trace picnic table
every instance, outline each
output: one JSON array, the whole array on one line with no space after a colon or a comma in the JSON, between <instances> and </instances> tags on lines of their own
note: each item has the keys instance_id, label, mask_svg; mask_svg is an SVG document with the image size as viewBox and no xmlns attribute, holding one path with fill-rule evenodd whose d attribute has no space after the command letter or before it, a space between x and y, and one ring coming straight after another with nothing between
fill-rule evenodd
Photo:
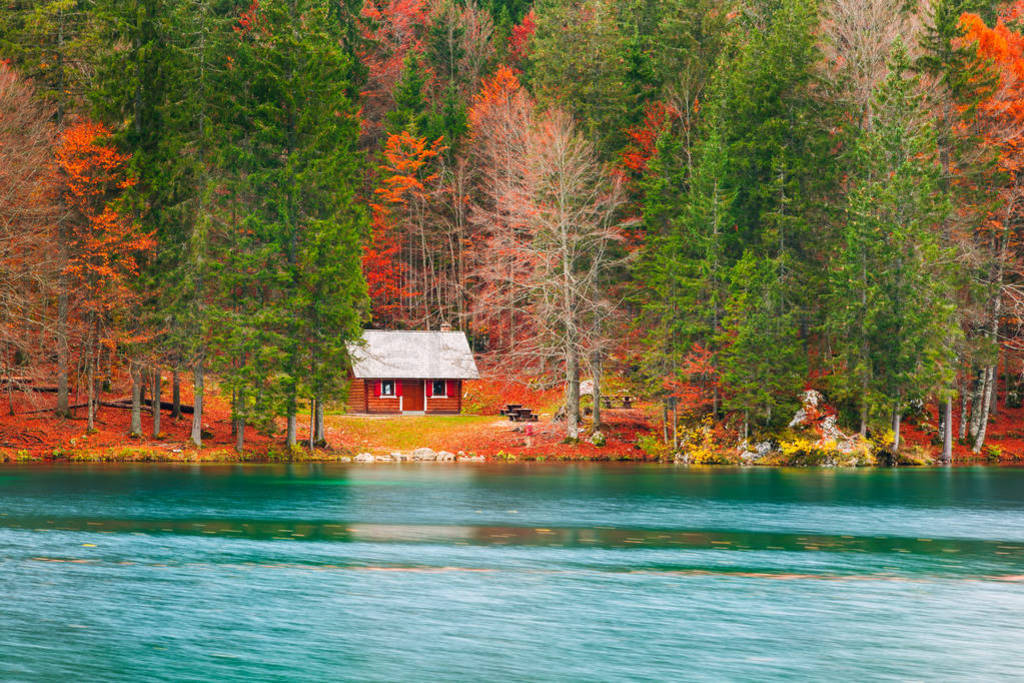
<instances>
[{"instance_id":1,"label":"picnic table","mask_svg":"<svg viewBox=\"0 0 1024 683\"><path fill-rule=\"evenodd\" d=\"M520 404L507 404L505 408L500 412L504 415L507 415L512 422L536 422L540 419L530 408L524 407Z\"/></svg>"},{"instance_id":2,"label":"picnic table","mask_svg":"<svg viewBox=\"0 0 1024 683\"><path fill-rule=\"evenodd\" d=\"M613 395L611 396L602 396L603 404L606 409L612 409L612 401L621 402L623 410L632 408L632 403L638 399L636 397L629 395Z\"/></svg>"}]
</instances>

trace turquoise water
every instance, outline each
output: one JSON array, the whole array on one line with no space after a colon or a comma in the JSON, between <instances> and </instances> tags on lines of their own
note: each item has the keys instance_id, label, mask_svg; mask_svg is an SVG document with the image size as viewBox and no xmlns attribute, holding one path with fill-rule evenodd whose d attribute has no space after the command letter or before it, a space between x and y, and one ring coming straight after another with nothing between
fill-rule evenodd
<instances>
[{"instance_id":1,"label":"turquoise water","mask_svg":"<svg viewBox=\"0 0 1024 683\"><path fill-rule=\"evenodd\" d=\"M1024 469L895 470L699 470L654 466L370 466L129 466L16 466L0 469L0 680L831 680L868 679L1014 680L1024 677Z\"/></svg>"}]
</instances>

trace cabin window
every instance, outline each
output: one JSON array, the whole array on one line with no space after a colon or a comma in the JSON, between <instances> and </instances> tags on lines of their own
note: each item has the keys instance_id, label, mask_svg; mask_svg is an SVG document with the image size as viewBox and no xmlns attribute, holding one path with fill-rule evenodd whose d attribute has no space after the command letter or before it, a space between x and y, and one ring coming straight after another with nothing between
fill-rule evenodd
<instances>
[{"instance_id":1,"label":"cabin window","mask_svg":"<svg viewBox=\"0 0 1024 683\"><path fill-rule=\"evenodd\" d=\"M392 380L381 380L380 385L380 397L395 397L395 382Z\"/></svg>"},{"instance_id":2,"label":"cabin window","mask_svg":"<svg viewBox=\"0 0 1024 683\"><path fill-rule=\"evenodd\" d=\"M432 380L432 389L431 396L435 398L443 398L447 397L447 382L444 380Z\"/></svg>"}]
</instances>

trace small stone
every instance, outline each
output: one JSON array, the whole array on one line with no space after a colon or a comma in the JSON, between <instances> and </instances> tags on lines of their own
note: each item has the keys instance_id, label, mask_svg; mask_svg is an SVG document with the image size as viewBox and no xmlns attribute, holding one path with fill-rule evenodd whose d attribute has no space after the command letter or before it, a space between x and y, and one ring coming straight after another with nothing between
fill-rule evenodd
<instances>
[{"instance_id":1,"label":"small stone","mask_svg":"<svg viewBox=\"0 0 1024 683\"><path fill-rule=\"evenodd\" d=\"M338 461L341 462L345 463L352 462L352 457L348 456L343 456L339 457Z\"/></svg>"},{"instance_id":2,"label":"small stone","mask_svg":"<svg viewBox=\"0 0 1024 683\"><path fill-rule=\"evenodd\" d=\"M595 446L599 447L603 447L606 443L606 439L604 435L601 431L595 431L590 438L590 442Z\"/></svg>"},{"instance_id":3,"label":"small stone","mask_svg":"<svg viewBox=\"0 0 1024 683\"><path fill-rule=\"evenodd\" d=\"M358 463L371 463L375 461L374 455L364 452L356 455L354 460Z\"/></svg>"}]
</instances>

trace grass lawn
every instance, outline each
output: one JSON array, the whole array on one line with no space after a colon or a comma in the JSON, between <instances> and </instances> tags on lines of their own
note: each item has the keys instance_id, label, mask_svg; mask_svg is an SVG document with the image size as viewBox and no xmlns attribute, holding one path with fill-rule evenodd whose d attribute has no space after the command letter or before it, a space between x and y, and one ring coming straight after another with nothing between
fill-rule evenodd
<instances>
[{"instance_id":1,"label":"grass lawn","mask_svg":"<svg viewBox=\"0 0 1024 683\"><path fill-rule=\"evenodd\" d=\"M498 416L449 415L441 416L386 416L342 415L325 415L325 425L330 441L335 434L348 449L376 452L406 451L425 446L440 450L471 450L477 447L481 433L510 431L510 423Z\"/></svg>"}]
</instances>

